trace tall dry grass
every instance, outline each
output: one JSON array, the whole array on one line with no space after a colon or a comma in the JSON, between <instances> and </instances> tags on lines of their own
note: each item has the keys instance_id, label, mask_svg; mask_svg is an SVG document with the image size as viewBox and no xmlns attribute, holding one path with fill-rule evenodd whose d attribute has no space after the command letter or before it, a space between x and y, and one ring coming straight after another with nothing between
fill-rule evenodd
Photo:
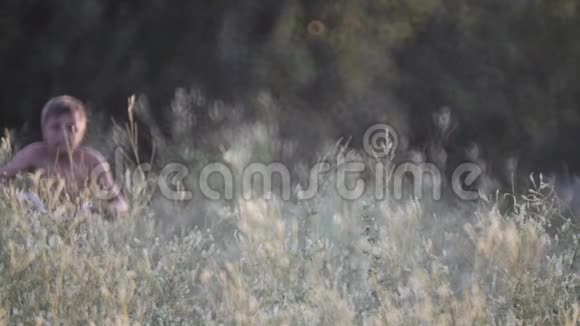
<instances>
[{"instance_id":1,"label":"tall dry grass","mask_svg":"<svg viewBox=\"0 0 580 326\"><path fill-rule=\"evenodd\" d=\"M515 196L506 209L501 196L483 198L477 204L438 202L375 200L369 195L348 203L340 198L331 184L336 175L333 171L323 177L323 185L316 197L308 201L255 198L251 200L211 201L196 197L192 202L178 203L160 199L146 178L133 184L131 217L111 224L96 214L80 210L74 202L55 198L55 192L38 187L41 198L49 204L49 212L43 213L17 198L22 188L39 186L34 176L20 176L11 186L2 188L0 196L0 324L13 325L191 325L195 324L374 325L578 325L580 317L579 295L578 227L561 215L560 207L549 186L541 181L526 194ZM264 159L278 155L270 140L277 138L275 126L258 121L228 131L223 137L231 142L221 159L237 169L256 157ZM199 170L204 153L198 148L186 153L187 141L177 135L172 139L164 139L163 155L172 160L187 154L193 174ZM117 125L115 143L130 148L131 130ZM9 158L9 141L2 141L2 158ZM329 155L355 155L339 151Z\"/></svg>"}]
</instances>

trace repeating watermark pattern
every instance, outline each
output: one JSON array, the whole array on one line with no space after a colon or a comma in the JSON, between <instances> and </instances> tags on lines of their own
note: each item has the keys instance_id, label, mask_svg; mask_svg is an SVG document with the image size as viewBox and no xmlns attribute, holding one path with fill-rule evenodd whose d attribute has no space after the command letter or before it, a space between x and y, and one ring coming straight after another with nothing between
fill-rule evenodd
<instances>
[{"instance_id":1,"label":"repeating watermark pattern","mask_svg":"<svg viewBox=\"0 0 580 326\"><path fill-rule=\"evenodd\" d=\"M302 187L302 183L293 183L289 168L282 163L276 162L268 163L254 162L242 168L240 176L233 172L241 169L234 169L221 162L214 162L206 165L194 176L187 165L176 162L166 164L156 176L150 163L143 163L132 170L124 169L123 159L124 153L120 148L115 151L114 168L117 185L122 185L126 189L130 189L138 182L146 181L156 187L165 198L172 200L190 200L194 198L192 189L186 189L184 180L189 180L188 186L192 186L191 180L196 180L195 187L206 198L212 200L232 200L238 192L246 200L258 195L270 199L276 191L282 200L290 200L296 185L300 185L300 190L294 198L301 200L313 199L321 189L319 182L327 174L332 172L335 189L344 200L355 200L364 195L371 186L374 198L381 200L390 197L399 200L405 196L405 190L415 198L421 199L424 193L430 193L433 200L440 200L444 185L450 185L454 195L463 200L476 200L479 196L473 185L483 173L481 167L474 163L464 163L456 167L453 171L450 182L444 182L445 176L435 164L429 163L403 162L399 164L392 164L399 139L394 128L386 124L376 124L367 129L363 138L363 146L365 153L375 159L372 168L361 162L349 162L339 155L336 164L321 162L310 168L307 187ZM98 198L109 199L115 196L119 191L118 187L104 189L93 183L93 192ZM104 173L112 173L110 165L105 165L93 170L92 179L97 180ZM367 178L361 177L366 172ZM369 179L369 169L372 173Z\"/></svg>"}]
</instances>

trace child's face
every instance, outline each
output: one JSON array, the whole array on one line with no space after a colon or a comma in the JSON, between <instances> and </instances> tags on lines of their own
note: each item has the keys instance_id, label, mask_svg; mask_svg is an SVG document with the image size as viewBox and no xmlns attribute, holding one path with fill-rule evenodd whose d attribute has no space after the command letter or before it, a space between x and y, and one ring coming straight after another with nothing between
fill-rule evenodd
<instances>
[{"instance_id":1,"label":"child's face","mask_svg":"<svg viewBox=\"0 0 580 326\"><path fill-rule=\"evenodd\" d=\"M55 150L64 151L77 149L83 140L86 129L86 123L82 116L78 113L73 113L71 114L64 114L54 117L48 119L43 127L43 136L46 143Z\"/></svg>"}]
</instances>

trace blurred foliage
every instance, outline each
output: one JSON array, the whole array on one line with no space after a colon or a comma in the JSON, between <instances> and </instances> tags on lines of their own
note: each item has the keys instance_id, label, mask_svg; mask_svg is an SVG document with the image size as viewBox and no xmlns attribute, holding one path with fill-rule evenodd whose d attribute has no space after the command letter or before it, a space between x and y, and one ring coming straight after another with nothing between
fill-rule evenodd
<instances>
[{"instance_id":1,"label":"blurred foliage","mask_svg":"<svg viewBox=\"0 0 580 326\"><path fill-rule=\"evenodd\" d=\"M480 134L488 139L488 143L504 148L547 149L560 141L559 147L565 145L565 132L577 126L579 121L578 98L578 66L575 62L580 54L575 35L580 27L580 23L576 1L447 1L444 13L440 15L414 40L414 44L398 53L398 67L402 73L398 89L405 102L423 112L428 112L433 103L448 105L461 115L466 126L463 131L471 131L470 137Z\"/></svg>"},{"instance_id":2,"label":"blurred foliage","mask_svg":"<svg viewBox=\"0 0 580 326\"><path fill-rule=\"evenodd\" d=\"M234 101L244 101L265 88L292 110L288 115L317 113L318 119L305 118L303 122L324 120L341 134L358 134L362 128L381 120L408 122L398 127L410 131L411 143L419 145L431 137L428 126L432 112L443 106L449 106L460 123L456 144L458 149L472 141L480 142L491 157L505 152L526 155L529 163L541 165L565 159L580 167L580 157L574 154L574 140L580 120L578 81L580 46L575 37L580 30L579 6L576 0L461 1L457 0L379 0L368 2L348 0L226 2L176 1L169 3L153 0L130 2L103 0L64 1L57 2L5 0L0 5L0 85L5 95L0 99L3 125L18 124L36 114L49 96L69 92L86 100L97 109L124 115L127 97L134 93L146 93L156 114L164 113L176 88L198 84L212 96Z\"/></svg>"}]
</instances>

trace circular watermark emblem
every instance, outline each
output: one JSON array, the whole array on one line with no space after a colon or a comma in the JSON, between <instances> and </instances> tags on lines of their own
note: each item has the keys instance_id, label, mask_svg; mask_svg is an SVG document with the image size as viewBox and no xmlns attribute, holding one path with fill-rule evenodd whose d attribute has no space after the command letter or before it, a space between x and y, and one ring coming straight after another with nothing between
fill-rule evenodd
<instances>
[{"instance_id":1,"label":"circular watermark emblem","mask_svg":"<svg viewBox=\"0 0 580 326\"><path fill-rule=\"evenodd\" d=\"M367 129L363 137L363 145L366 153L376 158L384 158L393 154L398 146L398 136L394 128L386 124L376 124Z\"/></svg>"}]
</instances>

